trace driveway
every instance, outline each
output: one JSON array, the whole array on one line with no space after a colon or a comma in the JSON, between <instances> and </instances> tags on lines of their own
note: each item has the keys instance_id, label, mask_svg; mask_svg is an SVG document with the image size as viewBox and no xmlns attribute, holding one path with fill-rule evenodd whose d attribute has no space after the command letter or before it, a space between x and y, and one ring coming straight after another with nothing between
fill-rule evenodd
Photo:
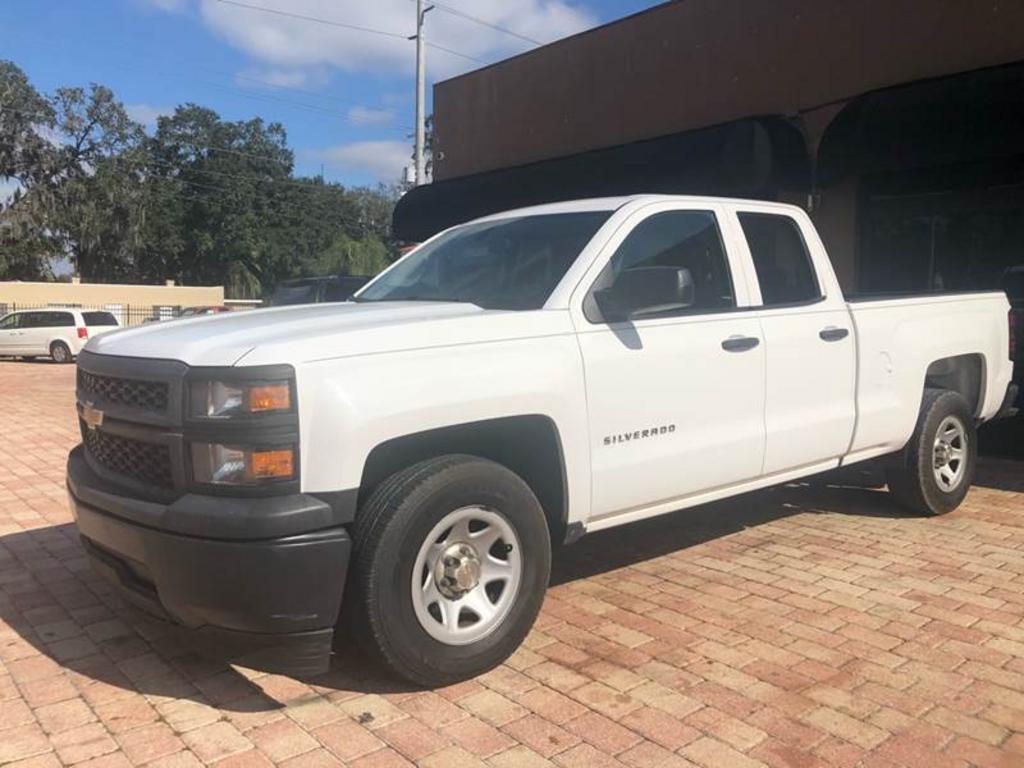
<instances>
[{"instance_id":1,"label":"driveway","mask_svg":"<svg viewBox=\"0 0 1024 768\"><path fill-rule=\"evenodd\" d=\"M434 691L411 690L347 650L321 679L301 681L201 660L163 634L158 625L137 622L89 570L63 497L65 454L78 440L73 404L74 367L0 361L0 402L3 406L0 478L0 765L34 766L294 766L460 766L600 768L604 766L739 768L750 766L1022 766L1024 758L1024 462L984 460L966 504L946 518L909 517L858 477L767 491L588 537L556 555L556 572L540 620L509 663L473 681Z\"/></svg>"}]
</instances>

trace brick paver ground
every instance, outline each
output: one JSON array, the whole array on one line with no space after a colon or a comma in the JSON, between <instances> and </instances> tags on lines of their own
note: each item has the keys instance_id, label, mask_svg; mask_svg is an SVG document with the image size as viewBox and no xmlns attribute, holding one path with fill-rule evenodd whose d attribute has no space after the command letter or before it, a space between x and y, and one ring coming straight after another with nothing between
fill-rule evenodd
<instances>
[{"instance_id":1,"label":"brick paver ground","mask_svg":"<svg viewBox=\"0 0 1024 768\"><path fill-rule=\"evenodd\" d=\"M965 506L948 517L924 520L902 514L881 491L862 487L806 486L773 490L589 537L557 555L557 572L536 628L508 664L476 680L437 691L410 690L352 654L343 653L326 676L309 682L258 673L198 659L163 636L158 627L137 624L87 567L64 501L63 458L77 439L72 407L73 367L0 361L0 764L24 766L266 766L461 766L600 768L604 766L903 766L1024 766L1024 464L986 460Z\"/></svg>"}]
</instances>

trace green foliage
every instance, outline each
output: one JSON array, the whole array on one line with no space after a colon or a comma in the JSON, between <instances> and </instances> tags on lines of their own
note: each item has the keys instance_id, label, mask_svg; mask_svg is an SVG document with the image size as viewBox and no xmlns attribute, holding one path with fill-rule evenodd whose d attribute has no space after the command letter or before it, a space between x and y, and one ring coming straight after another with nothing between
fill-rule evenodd
<instances>
[{"instance_id":1,"label":"green foliage","mask_svg":"<svg viewBox=\"0 0 1024 768\"><path fill-rule=\"evenodd\" d=\"M350 189L318 179L293 177L294 160L283 126L258 119L233 122L222 120L215 111L193 104L180 105L171 116L160 117L152 137L130 118L109 89L95 84L88 88L58 88L50 97L41 96L13 63L0 61L0 177L14 178L22 187L10 204L0 211L0 279L44 279L52 276L50 265L55 258L68 257L85 280L112 282L160 282L170 277L183 284L224 284L228 297L247 298L268 294L279 281L293 277L341 273L376 274L396 256L397 246L390 235L390 220L397 193L389 188Z\"/></svg>"}]
</instances>

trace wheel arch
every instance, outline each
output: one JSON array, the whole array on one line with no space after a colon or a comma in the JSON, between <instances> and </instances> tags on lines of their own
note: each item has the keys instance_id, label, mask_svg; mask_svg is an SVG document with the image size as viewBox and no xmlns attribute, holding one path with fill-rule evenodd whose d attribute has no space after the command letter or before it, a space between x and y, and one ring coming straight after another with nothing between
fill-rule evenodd
<instances>
[{"instance_id":1,"label":"wheel arch","mask_svg":"<svg viewBox=\"0 0 1024 768\"><path fill-rule=\"evenodd\" d=\"M537 497L545 513L553 542L563 541L567 537L569 500L567 472L561 437L554 421L546 415L530 414L489 419L435 428L390 439L377 445L370 451L364 464L359 487L358 507L362 506L383 480L401 469L428 458L455 453L479 456L503 465L523 478Z\"/></svg>"},{"instance_id":2,"label":"wheel arch","mask_svg":"<svg viewBox=\"0 0 1024 768\"><path fill-rule=\"evenodd\" d=\"M61 336L52 336L46 344L46 354L52 354L53 349L56 344L62 344L67 348L70 355L73 359L75 356L75 350L73 345L68 340Z\"/></svg>"},{"instance_id":3,"label":"wheel arch","mask_svg":"<svg viewBox=\"0 0 1024 768\"><path fill-rule=\"evenodd\" d=\"M978 352L941 358L930 363L925 374L924 389L933 388L957 392L963 396L975 418L979 418L984 403L985 377L986 373L984 356Z\"/></svg>"}]
</instances>

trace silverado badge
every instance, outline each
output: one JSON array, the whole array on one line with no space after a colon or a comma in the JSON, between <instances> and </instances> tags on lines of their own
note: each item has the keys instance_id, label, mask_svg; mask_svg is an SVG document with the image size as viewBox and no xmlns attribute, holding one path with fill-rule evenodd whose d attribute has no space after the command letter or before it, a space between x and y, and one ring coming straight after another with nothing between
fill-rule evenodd
<instances>
[{"instance_id":1,"label":"silverado badge","mask_svg":"<svg viewBox=\"0 0 1024 768\"><path fill-rule=\"evenodd\" d=\"M94 407L88 403L84 403L81 407L81 417L89 429L93 430L102 425L104 417L104 412Z\"/></svg>"}]
</instances>

